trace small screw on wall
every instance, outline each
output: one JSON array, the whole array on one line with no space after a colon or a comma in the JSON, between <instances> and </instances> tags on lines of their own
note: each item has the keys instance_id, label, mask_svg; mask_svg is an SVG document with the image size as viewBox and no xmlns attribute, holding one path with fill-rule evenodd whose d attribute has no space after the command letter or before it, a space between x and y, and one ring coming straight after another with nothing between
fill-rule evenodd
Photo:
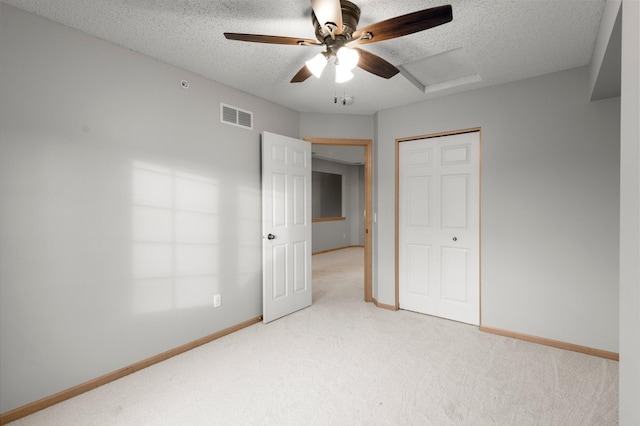
<instances>
[{"instance_id":1,"label":"small screw on wall","mask_svg":"<svg viewBox=\"0 0 640 426\"><path fill-rule=\"evenodd\" d=\"M189 84L188 81L184 80L182 80L181 83L181 87L185 89L188 89L189 88Z\"/></svg>"}]
</instances>

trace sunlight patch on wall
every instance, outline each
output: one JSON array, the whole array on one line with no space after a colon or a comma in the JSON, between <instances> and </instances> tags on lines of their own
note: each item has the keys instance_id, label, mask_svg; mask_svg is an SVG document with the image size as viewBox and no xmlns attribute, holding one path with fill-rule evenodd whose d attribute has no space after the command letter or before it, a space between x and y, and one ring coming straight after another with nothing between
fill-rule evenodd
<instances>
[{"instance_id":1,"label":"sunlight patch on wall","mask_svg":"<svg viewBox=\"0 0 640 426\"><path fill-rule=\"evenodd\" d=\"M136 161L133 165L133 208L132 212L133 268L133 290L132 295L133 311L138 314L213 305L214 294L218 293L219 249L218 244L218 187L216 181L206 177L183 172L160 166Z\"/></svg>"},{"instance_id":2,"label":"sunlight patch on wall","mask_svg":"<svg viewBox=\"0 0 640 426\"><path fill-rule=\"evenodd\" d=\"M239 187L236 192L237 196L237 215L236 219L237 227L237 234L239 242L237 256L238 286L243 287L250 287L261 283L262 240L260 237L262 229L262 224L259 212L261 211L261 193L258 189L246 187Z\"/></svg>"}]
</instances>

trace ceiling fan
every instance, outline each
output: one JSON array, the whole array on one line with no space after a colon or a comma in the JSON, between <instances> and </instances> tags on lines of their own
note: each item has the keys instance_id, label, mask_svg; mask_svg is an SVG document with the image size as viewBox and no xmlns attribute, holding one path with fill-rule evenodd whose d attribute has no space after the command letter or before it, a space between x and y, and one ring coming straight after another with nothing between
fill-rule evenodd
<instances>
[{"instance_id":1,"label":"ceiling fan","mask_svg":"<svg viewBox=\"0 0 640 426\"><path fill-rule=\"evenodd\" d=\"M336 83L347 81L353 76L351 70L356 66L375 75L388 79L397 74L400 70L384 59L363 49L353 46L396 38L432 28L453 20L451 5L443 5L395 17L357 29L360 16L360 8L352 2L345 0L311 0L313 23L317 40L300 38L254 34L232 33L224 33L225 37L230 40L275 44L307 46L325 46L326 50L308 61L292 78L291 83L303 82L313 74L319 78L330 57L336 56Z\"/></svg>"}]
</instances>

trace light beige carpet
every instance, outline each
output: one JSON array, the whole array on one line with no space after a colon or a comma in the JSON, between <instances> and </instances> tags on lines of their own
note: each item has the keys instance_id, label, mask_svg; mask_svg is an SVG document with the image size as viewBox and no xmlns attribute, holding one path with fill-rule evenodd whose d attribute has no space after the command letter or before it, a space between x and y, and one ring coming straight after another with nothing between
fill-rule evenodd
<instances>
[{"instance_id":1,"label":"light beige carpet","mask_svg":"<svg viewBox=\"0 0 640 426\"><path fill-rule=\"evenodd\" d=\"M107 385L12 423L20 425L262 425L615 425L618 417L618 363L611 361L480 332L476 327L405 311L391 312L363 302L363 249L354 248L314 256L314 299L313 306L267 325L257 324Z\"/></svg>"}]
</instances>

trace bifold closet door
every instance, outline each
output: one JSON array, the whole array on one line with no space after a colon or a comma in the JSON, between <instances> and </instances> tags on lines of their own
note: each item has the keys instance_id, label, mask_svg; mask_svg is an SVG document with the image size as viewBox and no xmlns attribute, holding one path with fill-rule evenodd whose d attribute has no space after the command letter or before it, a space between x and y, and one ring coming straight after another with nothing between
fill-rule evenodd
<instances>
[{"instance_id":1,"label":"bifold closet door","mask_svg":"<svg viewBox=\"0 0 640 426\"><path fill-rule=\"evenodd\" d=\"M472 324L478 325L480 308L479 243L479 150L480 140L479 131L399 142L399 308L405 309Z\"/></svg>"}]
</instances>

